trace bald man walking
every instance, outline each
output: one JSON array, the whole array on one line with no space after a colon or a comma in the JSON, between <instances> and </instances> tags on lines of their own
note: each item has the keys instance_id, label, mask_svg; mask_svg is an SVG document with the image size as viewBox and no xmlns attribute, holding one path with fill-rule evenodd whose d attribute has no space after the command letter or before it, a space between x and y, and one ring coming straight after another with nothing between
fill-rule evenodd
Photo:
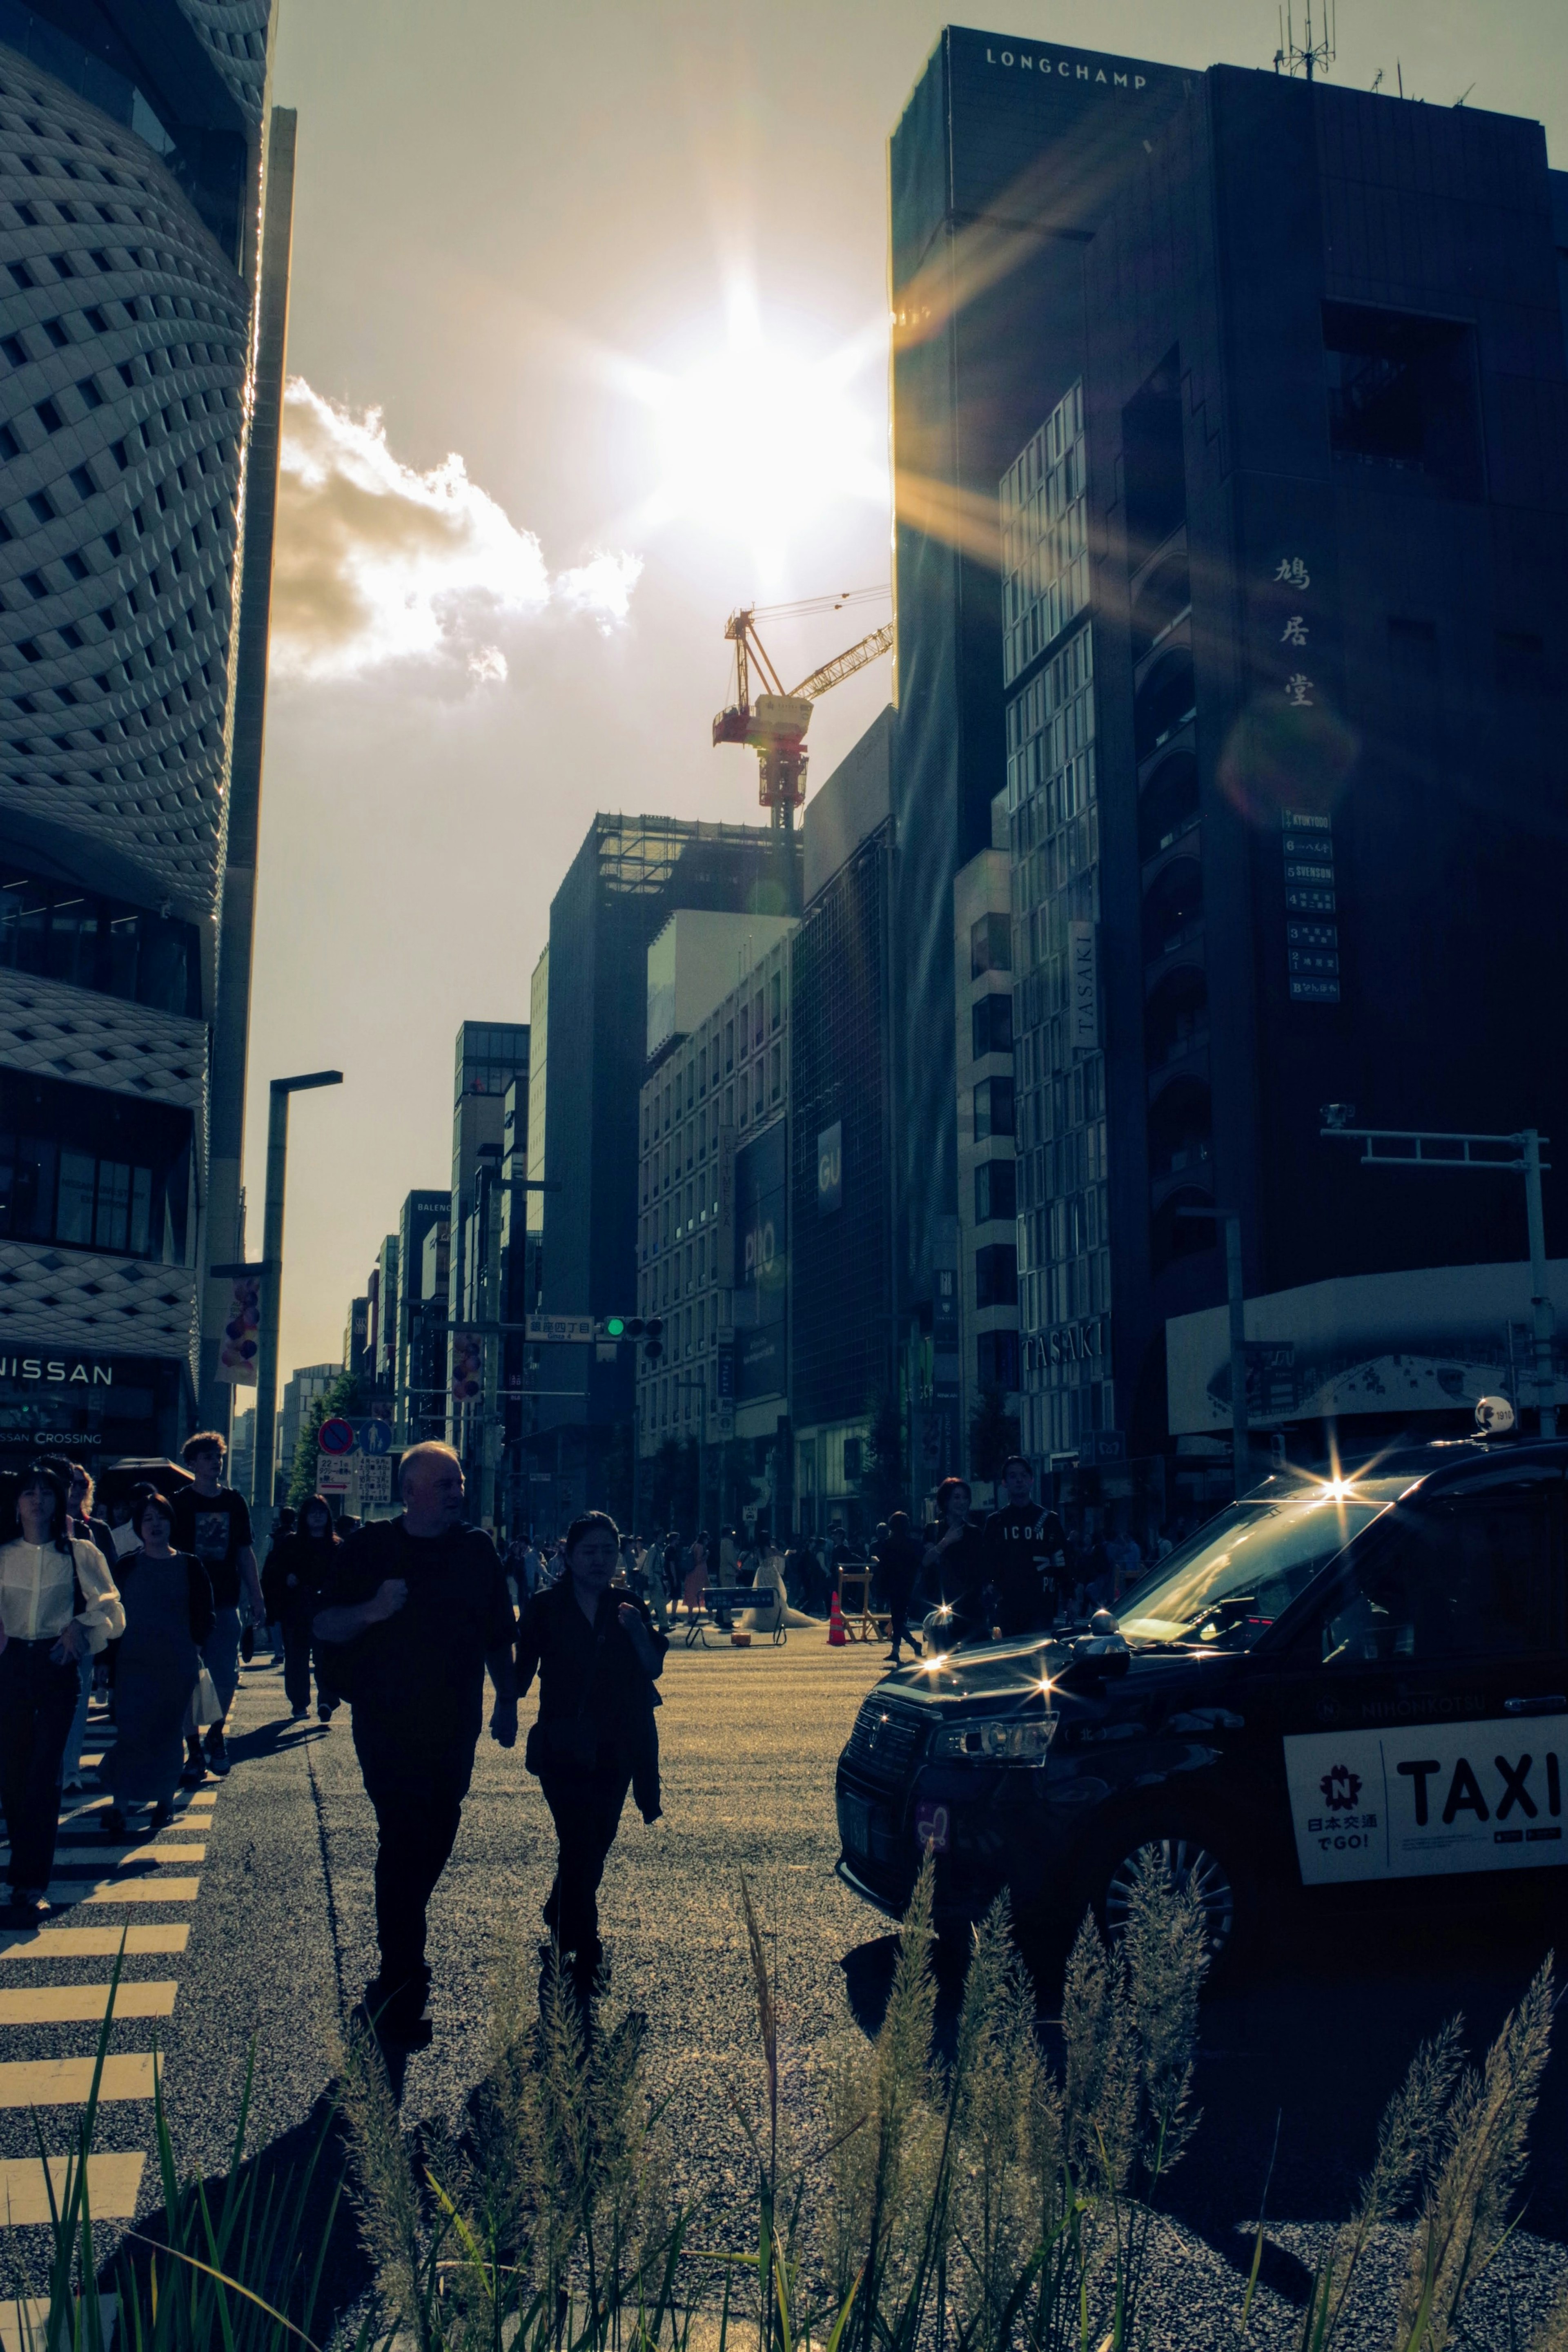
<instances>
[{"instance_id":1,"label":"bald man walking","mask_svg":"<svg viewBox=\"0 0 1568 2352\"><path fill-rule=\"evenodd\" d=\"M515 1620L501 1563L488 1534L463 1525L464 1477L455 1451L432 1441L405 1451L400 1467L401 1517L358 1528L338 1548L312 1627L316 1641L331 1646L330 1681L351 1703L353 1740L379 1830L374 1884L381 1969L366 1988L365 2005L383 2039L419 2048L432 2038L426 2006L431 1978L425 1957L427 1906L454 1846L481 1728L485 1672L496 1689L490 1735L506 1748L516 1743Z\"/></svg>"}]
</instances>

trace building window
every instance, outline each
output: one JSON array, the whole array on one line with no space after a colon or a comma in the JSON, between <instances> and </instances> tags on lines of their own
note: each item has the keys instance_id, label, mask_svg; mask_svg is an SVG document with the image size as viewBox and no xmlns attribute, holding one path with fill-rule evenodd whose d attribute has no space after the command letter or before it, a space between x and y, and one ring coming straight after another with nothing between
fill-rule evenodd
<instances>
[{"instance_id":1,"label":"building window","mask_svg":"<svg viewBox=\"0 0 1568 2352\"><path fill-rule=\"evenodd\" d=\"M780 1026L782 1018L782 974L776 971L772 977L770 984L770 1026L775 1031Z\"/></svg>"},{"instance_id":2,"label":"building window","mask_svg":"<svg viewBox=\"0 0 1568 2352\"><path fill-rule=\"evenodd\" d=\"M1017 1391L1019 1384L1019 1358L1018 1331L1010 1329L979 1334L977 1342L977 1381L980 1390L996 1389Z\"/></svg>"},{"instance_id":3,"label":"building window","mask_svg":"<svg viewBox=\"0 0 1568 2352\"><path fill-rule=\"evenodd\" d=\"M1420 478L1455 496L1479 495L1479 442L1471 331L1460 322L1332 301L1322 306L1322 330L1331 451L1338 460Z\"/></svg>"},{"instance_id":4,"label":"building window","mask_svg":"<svg viewBox=\"0 0 1568 2352\"><path fill-rule=\"evenodd\" d=\"M726 1022L724 1034L725 1067L727 1075L732 1071L734 1066L735 1026L734 1020ZM727 1109L727 1124L728 1118L728 1113Z\"/></svg>"},{"instance_id":5,"label":"building window","mask_svg":"<svg viewBox=\"0 0 1568 2352\"><path fill-rule=\"evenodd\" d=\"M780 1045L775 1045L771 1050L770 1071L770 1093L772 1101L777 1102L780 1099L782 1092L782 1053Z\"/></svg>"},{"instance_id":6,"label":"building window","mask_svg":"<svg viewBox=\"0 0 1568 2352\"><path fill-rule=\"evenodd\" d=\"M1009 914L992 912L979 918L971 927L971 978L977 978L991 971L1011 971L1011 921Z\"/></svg>"},{"instance_id":7,"label":"building window","mask_svg":"<svg viewBox=\"0 0 1568 2352\"><path fill-rule=\"evenodd\" d=\"M1016 1305L1018 1298L1017 1251L1015 1245L996 1244L976 1251L977 1307L981 1308Z\"/></svg>"},{"instance_id":8,"label":"building window","mask_svg":"<svg viewBox=\"0 0 1568 2352\"><path fill-rule=\"evenodd\" d=\"M981 997L972 1005L972 1042L973 1058L978 1060L992 1053L1010 1054L1013 1047L1012 1019L1013 1005L1010 993L997 992Z\"/></svg>"},{"instance_id":9,"label":"building window","mask_svg":"<svg viewBox=\"0 0 1568 2352\"><path fill-rule=\"evenodd\" d=\"M1004 684L1009 685L1087 604L1090 587L1084 505L1086 479L1082 385L1078 383L1064 397L1000 481L1003 559Z\"/></svg>"},{"instance_id":10,"label":"building window","mask_svg":"<svg viewBox=\"0 0 1568 2352\"><path fill-rule=\"evenodd\" d=\"M974 1132L977 1142L996 1136L1011 1136L1014 1132L1014 1086L1011 1076L983 1079L974 1089Z\"/></svg>"},{"instance_id":11,"label":"building window","mask_svg":"<svg viewBox=\"0 0 1568 2352\"><path fill-rule=\"evenodd\" d=\"M193 926L99 898L70 885L37 880L0 870L0 967L55 980L185 1017L201 1017L200 947Z\"/></svg>"},{"instance_id":12,"label":"building window","mask_svg":"<svg viewBox=\"0 0 1568 2352\"><path fill-rule=\"evenodd\" d=\"M975 1219L977 1225L995 1220L1013 1221L1017 1212L1016 1164L1012 1160L982 1161L975 1170Z\"/></svg>"},{"instance_id":13,"label":"building window","mask_svg":"<svg viewBox=\"0 0 1568 2352\"><path fill-rule=\"evenodd\" d=\"M1554 690L1554 684L1548 668L1544 641L1539 635L1526 632L1498 631L1495 641L1497 685L1505 693L1542 694Z\"/></svg>"},{"instance_id":14,"label":"building window","mask_svg":"<svg viewBox=\"0 0 1568 2352\"><path fill-rule=\"evenodd\" d=\"M45 1242L175 1265L185 1264L192 1130L191 1113L89 1088L0 1073L0 1238Z\"/></svg>"}]
</instances>

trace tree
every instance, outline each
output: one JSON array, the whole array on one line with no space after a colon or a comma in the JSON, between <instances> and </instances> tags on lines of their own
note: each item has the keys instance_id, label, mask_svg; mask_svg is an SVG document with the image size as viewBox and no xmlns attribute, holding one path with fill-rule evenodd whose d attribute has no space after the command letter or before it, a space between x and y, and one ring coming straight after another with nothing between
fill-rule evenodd
<instances>
[{"instance_id":1,"label":"tree","mask_svg":"<svg viewBox=\"0 0 1568 2352\"><path fill-rule=\"evenodd\" d=\"M297 1508L317 1490L319 1435L323 1421L338 1413L353 1418L359 1414L361 1403L360 1385L357 1377L346 1370L309 1408L300 1424L287 1500L289 1506Z\"/></svg>"},{"instance_id":2,"label":"tree","mask_svg":"<svg viewBox=\"0 0 1568 2352\"><path fill-rule=\"evenodd\" d=\"M994 1485L1000 1479L1007 1457L1019 1449L1019 1427L1017 1416L1007 1410L1005 1391L994 1386L984 1389L970 1419L969 1433L970 1474L974 1479Z\"/></svg>"},{"instance_id":3,"label":"tree","mask_svg":"<svg viewBox=\"0 0 1568 2352\"><path fill-rule=\"evenodd\" d=\"M895 1389L873 1393L868 1402L869 1432L864 1450L862 1472L857 1485L871 1517L885 1520L894 1509L905 1507L908 1486L904 1420L901 1400Z\"/></svg>"}]
</instances>

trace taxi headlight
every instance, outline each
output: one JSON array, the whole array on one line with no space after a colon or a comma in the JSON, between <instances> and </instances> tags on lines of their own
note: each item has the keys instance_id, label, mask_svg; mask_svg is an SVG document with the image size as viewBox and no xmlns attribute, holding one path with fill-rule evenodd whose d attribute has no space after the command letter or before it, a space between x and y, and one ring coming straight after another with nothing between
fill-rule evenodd
<instances>
[{"instance_id":1,"label":"taxi headlight","mask_svg":"<svg viewBox=\"0 0 1568 2352\"><path fill-rule=\"evenodd\" d=\"M1058 1717L1053 1714L1018 1720L998 1720L952 1726L938 1732L929 1752L935 1758L961 1758L999 1762L1038 1763L1045 1758L1057 1727Z\"/></svg>"}]
</instances>

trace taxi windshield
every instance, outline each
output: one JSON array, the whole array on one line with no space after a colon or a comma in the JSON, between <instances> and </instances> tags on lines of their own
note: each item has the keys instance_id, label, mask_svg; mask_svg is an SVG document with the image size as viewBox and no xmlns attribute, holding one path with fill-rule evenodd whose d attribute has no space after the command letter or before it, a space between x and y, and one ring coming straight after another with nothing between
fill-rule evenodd
<instances>
[{"instance_id":1,"label":"taxi windshield","mask_svg":"<svg viewBox=\"0 0 1568 2352\"><path fill-rule=\"evenodd\" d=\"M1120 1630L1129 1640L1196 1642L1228 1648L1249 1646L1364 1527L1391 1505L1408 1479L1308 1486L1278 1498L1245 1499L1231 1506L1159 1565L1126 1595L1118 1612Z\"/></svg>"}]
</instances>

